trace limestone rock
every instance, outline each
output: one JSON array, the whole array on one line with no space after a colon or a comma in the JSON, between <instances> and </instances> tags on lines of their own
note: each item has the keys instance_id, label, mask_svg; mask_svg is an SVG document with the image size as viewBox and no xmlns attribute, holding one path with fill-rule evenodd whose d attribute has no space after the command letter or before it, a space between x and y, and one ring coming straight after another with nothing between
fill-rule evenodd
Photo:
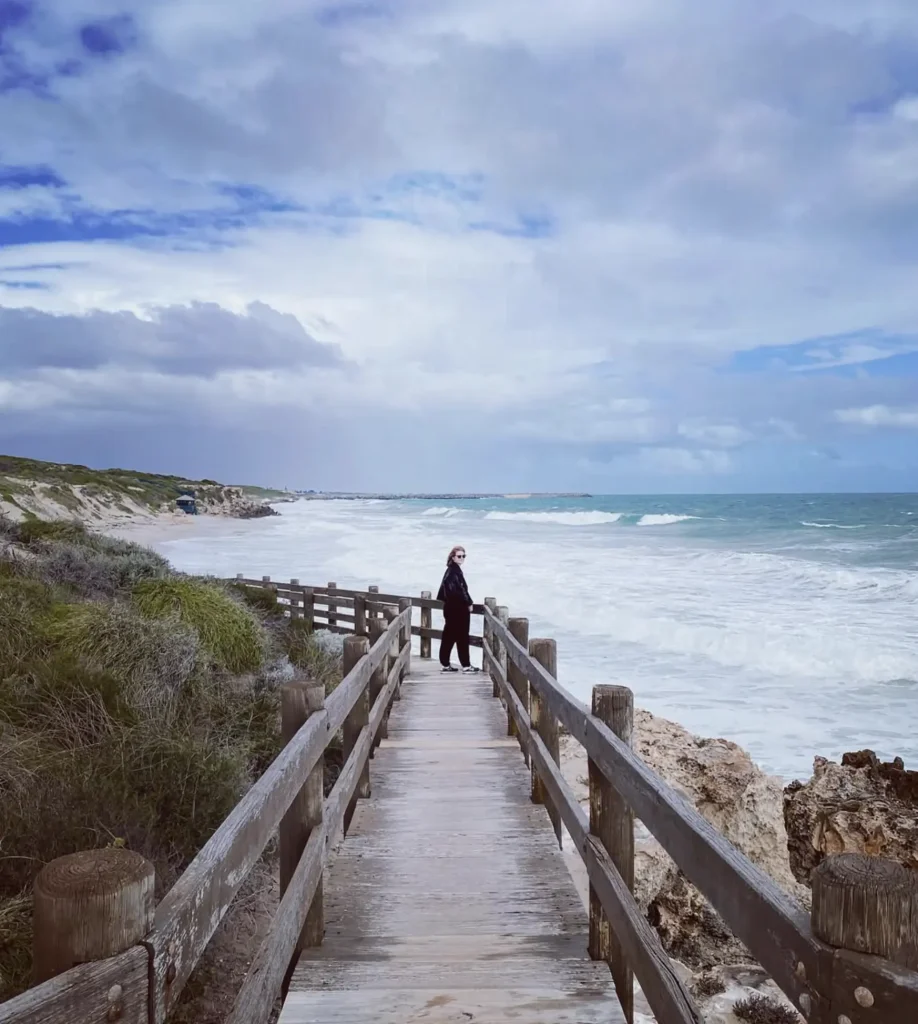
<instances>
[{"instance_id":1,"label":"limestone rock","mask_svg":"<svg viewBox=\"0 0 918 1024\"><path fill-rule=\"evenodd\" d=\"M784 790L784 818L787 832L790 866L798 881L808 884L813 870L826 856L849 852L881 856L912 868L918 868L918 771L907 771L900 757L889 763L881 763L872 750L844 754L841 765L819 756L815 759L813 777L806 783L794 782Z\"/></svg>"}]
</instances>

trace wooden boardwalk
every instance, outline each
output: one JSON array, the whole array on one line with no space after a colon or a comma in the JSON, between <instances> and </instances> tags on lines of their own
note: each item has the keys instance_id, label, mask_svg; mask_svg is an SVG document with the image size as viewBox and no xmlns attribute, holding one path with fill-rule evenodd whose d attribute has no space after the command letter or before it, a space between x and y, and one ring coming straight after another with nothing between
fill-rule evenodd
<instances>
[{"instance_id":1,"label":"wooden boardwalk","mask_svg":"<svg viewBox=\"0 0 918 1024\"><path fill-rule=\"evenodd\" d=\"M279 1024L404 1024L408 1022L496 1024L619 1024L623 1019L607 964L588 959L588 920L557 844L545 808L530 802L530 779L517 740L506 738L507 718L486 674L442 675L438 663L415 659L390 718L389 733L372 760L372 797L360 801L346 839L330 869L325 892L326 935L322 946L300 957Z\"/></svg>"}]
</instances>

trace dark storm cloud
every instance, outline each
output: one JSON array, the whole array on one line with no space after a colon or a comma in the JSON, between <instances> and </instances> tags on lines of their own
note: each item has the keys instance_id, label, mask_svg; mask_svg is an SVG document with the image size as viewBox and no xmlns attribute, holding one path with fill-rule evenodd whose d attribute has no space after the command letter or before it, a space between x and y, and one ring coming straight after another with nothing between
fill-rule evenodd
<instances>
[{"instance_id":1,"label":"dark storm cloud","mask_svg":"<svg viewBox=\"0 0 918 1024\"><path fill-rule=\"evenodd\" d=\"M108 312L97 310L81 315L53 314L34 309L0 308L0 369L4 375L20 377L40 369L89 370L105 366L152 370L169 375L207 377L226 370L261 370L343 366L344 359L337 345L321 343L310 335L294 316L280 312L261 302L251 303L243 314L236 314L216 304L200 302L152 309L147 319L128 311Z\"/></svg>"}]
</instances>

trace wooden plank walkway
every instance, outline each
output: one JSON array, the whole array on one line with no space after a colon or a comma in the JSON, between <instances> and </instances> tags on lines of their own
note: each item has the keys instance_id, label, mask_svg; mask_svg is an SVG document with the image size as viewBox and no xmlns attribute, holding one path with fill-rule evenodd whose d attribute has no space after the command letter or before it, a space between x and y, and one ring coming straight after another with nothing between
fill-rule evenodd
<instances>
[{"instance_id":1,"label":"wooden plank walkway","mask_svg":"<svg viewBox=\"0 0 918 1024\"><path fill-rule=\"evenodd\" d=\"M517 741L506 737L506 716L486 675L440 674L438 663L415 659L390 718L389 733L371 763L372 798L360 801L350 829L325 883L326 936L323 946L302 956L278 1024L405 1024L417 1021L432 1024L620 1024L624 1021L607 965L590 961L587 951L588 921L543 807L530 803L530 782Z\"/></svg>"}]
</instances>

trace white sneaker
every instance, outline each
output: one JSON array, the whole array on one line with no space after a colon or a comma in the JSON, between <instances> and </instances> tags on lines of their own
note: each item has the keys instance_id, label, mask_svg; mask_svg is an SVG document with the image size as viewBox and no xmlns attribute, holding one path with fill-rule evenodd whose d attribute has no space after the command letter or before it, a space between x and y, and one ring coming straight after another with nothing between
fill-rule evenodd
<instances>
[{"instance_id":1,"label":"white sneaker","mask_svg":"<svg viewBox=\"0 0 918 1024\"><path fill-rule=\"evenodd\" d=\"M472 666L462 667L462 672L471 674L478 673L480 670L476 667Z\"/></svg>"},{"instance_id":2,"label":"white sneaker","mask_svg":"<svg viewBox=\"0 0 918 1024\"><path fill-rule=\"evenodd\" d=\"M460 670L451 664L446 666L441 666L441 672L446 673L453 672L457 672Z\"/></svg>"}]
</instances>

